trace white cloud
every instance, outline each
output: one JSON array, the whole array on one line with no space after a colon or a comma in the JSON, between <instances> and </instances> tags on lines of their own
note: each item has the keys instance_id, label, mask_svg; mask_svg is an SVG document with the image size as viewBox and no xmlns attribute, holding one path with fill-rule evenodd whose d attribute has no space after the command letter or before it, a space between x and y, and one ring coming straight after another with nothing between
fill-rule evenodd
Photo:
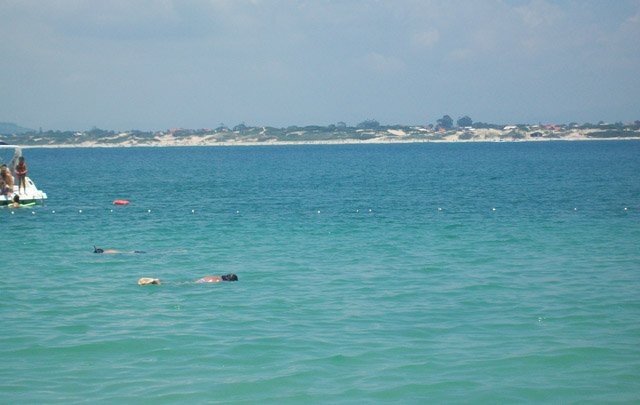
<instances>
[{"instance_id":1,"label":"white cloud","mask_svg":"<svg viewBox=\"0 0 640 405\"><path fill-rule=\"evenodd\" d=\"M467 60L471 58L474 54L473 50L467 49L457 49L448 53L446 57L446 60L450 62L457 62Z\"/></svg>"},{"instance_id":2,"label":"white cloud","mask_svg":"<svg viewBox=\"0 0 640 405\"><path fill-rule=\"evenodd\" d=\"M396 58L383 55L375 52L371 52L364 57L363 61L366 67L378 73L383 74L389 74L396 73L405 69L405 64L400 60Z\"/></svg>"},{"instance_id":3,"label":"white cloud","mask_svg":"<svg viewBox=\"0 0 640 405\"><path fill-rule=\"evenodd\" d=\"M535 28L540 28L544 26L552 26L564 18L564 13L561 8L543 0L532 0L529 5L515 8L515 11L521 16L522 20L527 26Z\"/></svg>"},{"instance_id":4,"label":"white cloud","mask_svg":"<svg viewBox=\"0 0 640 405\"><path fill-rule=\"evenodd\" d=\"M417 46L423 48L430 48L434 46L438 42L440 38L439 31L435 28L431 28L431 29L417 33L415 33L412 39L413 43Z\"/></svg>"}]
</instances>

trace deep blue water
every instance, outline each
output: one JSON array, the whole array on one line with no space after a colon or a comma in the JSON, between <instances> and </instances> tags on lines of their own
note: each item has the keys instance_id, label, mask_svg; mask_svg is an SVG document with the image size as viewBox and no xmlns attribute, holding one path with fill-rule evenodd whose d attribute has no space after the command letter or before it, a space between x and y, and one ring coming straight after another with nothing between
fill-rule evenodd
<instances>
[{"instance_id":1,"label":"deep blue water","mask_svg":"<svg viewBox=\"0 0 640 405\"><path fill-rule=\"evenodd\" d=\"M558 142L437 144L71 149L24 149L31 179L50 196L45 206L0 210L0 223L6 231L0 254L5 259L0 284L0 403L500 403L637 402L640 395L640 141ZM239 276L237 284L137 286L139 277L156 277L171 283L232 272ZM91 253L94 244L104 249L141 250L150 254L100 255ZM119 198L131 201L129 206L112 206Z\"/></svg>"}]
</instances>

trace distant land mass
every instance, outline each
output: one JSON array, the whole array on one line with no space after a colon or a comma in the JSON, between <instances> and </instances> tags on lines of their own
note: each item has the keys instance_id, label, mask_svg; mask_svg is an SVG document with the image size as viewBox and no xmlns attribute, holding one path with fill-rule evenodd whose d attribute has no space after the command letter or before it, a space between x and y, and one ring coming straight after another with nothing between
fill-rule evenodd
<instances>
[{"instance_id":1,"label":"distant land mass","mask_svg":"<svg viewBox=\"0 0 640 405\"><path fill-rule=\"evenodd\" d=\"M4 122L0 122L0 135L20 134L23 133L29 132L33 132L34 130L32 129L21 127L15 124L16 123Z\"/></svg>"},{"instance_id":2,"label":"distant land mass","mask_svg":"<svg viewBox=\"0 0 640 405\"><path fill-rule=\"evenodd\" d=\"M95 128L89 131L37 131L26 129L10 123L2 123L2 133L11 128L11 134L0 135L0 142L28 147L122 147L145 146L198 146L221 145L333 144L350 143L399 143L422 142L506 142L529 141L640 139L640 121L625 124L619 123L577 124L497 125L478 122L474 124L468 116L458 120L458 125L454 126L450 116L445 116L434 125L414 126L396 125L384 126L373 120L367 120L353 127L340 123L333 125L278 128L264 126L252 127L241 124L231 128L221 125L215 129L190 129L178 128L155 132L132 130L121 132Z\"/></svg>"}]
</instances>

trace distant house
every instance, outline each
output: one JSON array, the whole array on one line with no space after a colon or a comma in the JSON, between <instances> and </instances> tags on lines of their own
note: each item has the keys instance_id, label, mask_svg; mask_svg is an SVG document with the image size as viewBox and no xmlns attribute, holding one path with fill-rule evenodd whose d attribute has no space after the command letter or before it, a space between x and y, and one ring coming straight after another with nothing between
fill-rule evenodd
<instances>
[{"instance_id":1,"label":"distant house","mask_svg":"<svg viewBox=\"0 0 640 405\"><path fill-rule=\"evenodd\" d=\"M424 132L432 132L433 130L432 126L430 125L428 125L424 127L415 127L416 130Z\"/></svg>"},{"instance_id":2,"label":"distant house","mask_svg":"<svg viewBox=\"0 0 640 405\"><path fill-rule=\"evenodd\" d=\"M541 137L544 135L540 132L535 132L530 134L530 137L535 138Z\"/></svg>"}]
</instances>

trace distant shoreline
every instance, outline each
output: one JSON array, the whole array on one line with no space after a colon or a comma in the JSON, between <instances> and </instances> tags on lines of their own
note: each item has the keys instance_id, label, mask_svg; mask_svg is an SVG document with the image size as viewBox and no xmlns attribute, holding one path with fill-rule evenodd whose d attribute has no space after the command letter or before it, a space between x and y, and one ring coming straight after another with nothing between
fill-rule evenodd
<instances>
[{"instance_id":1,"label":"distant shoreline","mask_svg":"<svg viewBox=\"0 0 640 405\"><path fill-rule=\"evenodd\" d=\"M156 148L171 147L196 147L200 146L213 147L246 146L246 147L257 146L279 146L312 145L346 145L401 144L440 143L525 143L566 141L567 142L612 141L640 140L640 135L635 137L613 138L560 138L546 139L488 140L400 140L396 139L390 140L383 140L379 139L369 140L350 140L286 141L249 142L241 141L211 142L201 142L195 141L191 142L161 143L104 143L96 142L77 144L59 144L37 145L19 145L22 149L35 148L89 148L152 147Z\"/></svg>"},{"instance_id":2,"label":"distant shoreline","mask_svg":"<svg viewBox=\"0 0 640 405\"><path fill-rule=\"evenodd\" d=\"M120 132L97 130L86 132L48 132L1 136L0 141L26 148L103 147L164 147L197 146L326 145L434 143L505 142L591 141L640 139L640 122L632 125L608 125L584 127L549 126L513 126L481 128L467 127L459 127L447 130L431 127L406 127L402 126L367 128L292 127L284 129L265 127L244 128L239 130L224 128L213 130L170 130L166 132L146 132L134 131Z\"/></svg>"}]
</instances>

